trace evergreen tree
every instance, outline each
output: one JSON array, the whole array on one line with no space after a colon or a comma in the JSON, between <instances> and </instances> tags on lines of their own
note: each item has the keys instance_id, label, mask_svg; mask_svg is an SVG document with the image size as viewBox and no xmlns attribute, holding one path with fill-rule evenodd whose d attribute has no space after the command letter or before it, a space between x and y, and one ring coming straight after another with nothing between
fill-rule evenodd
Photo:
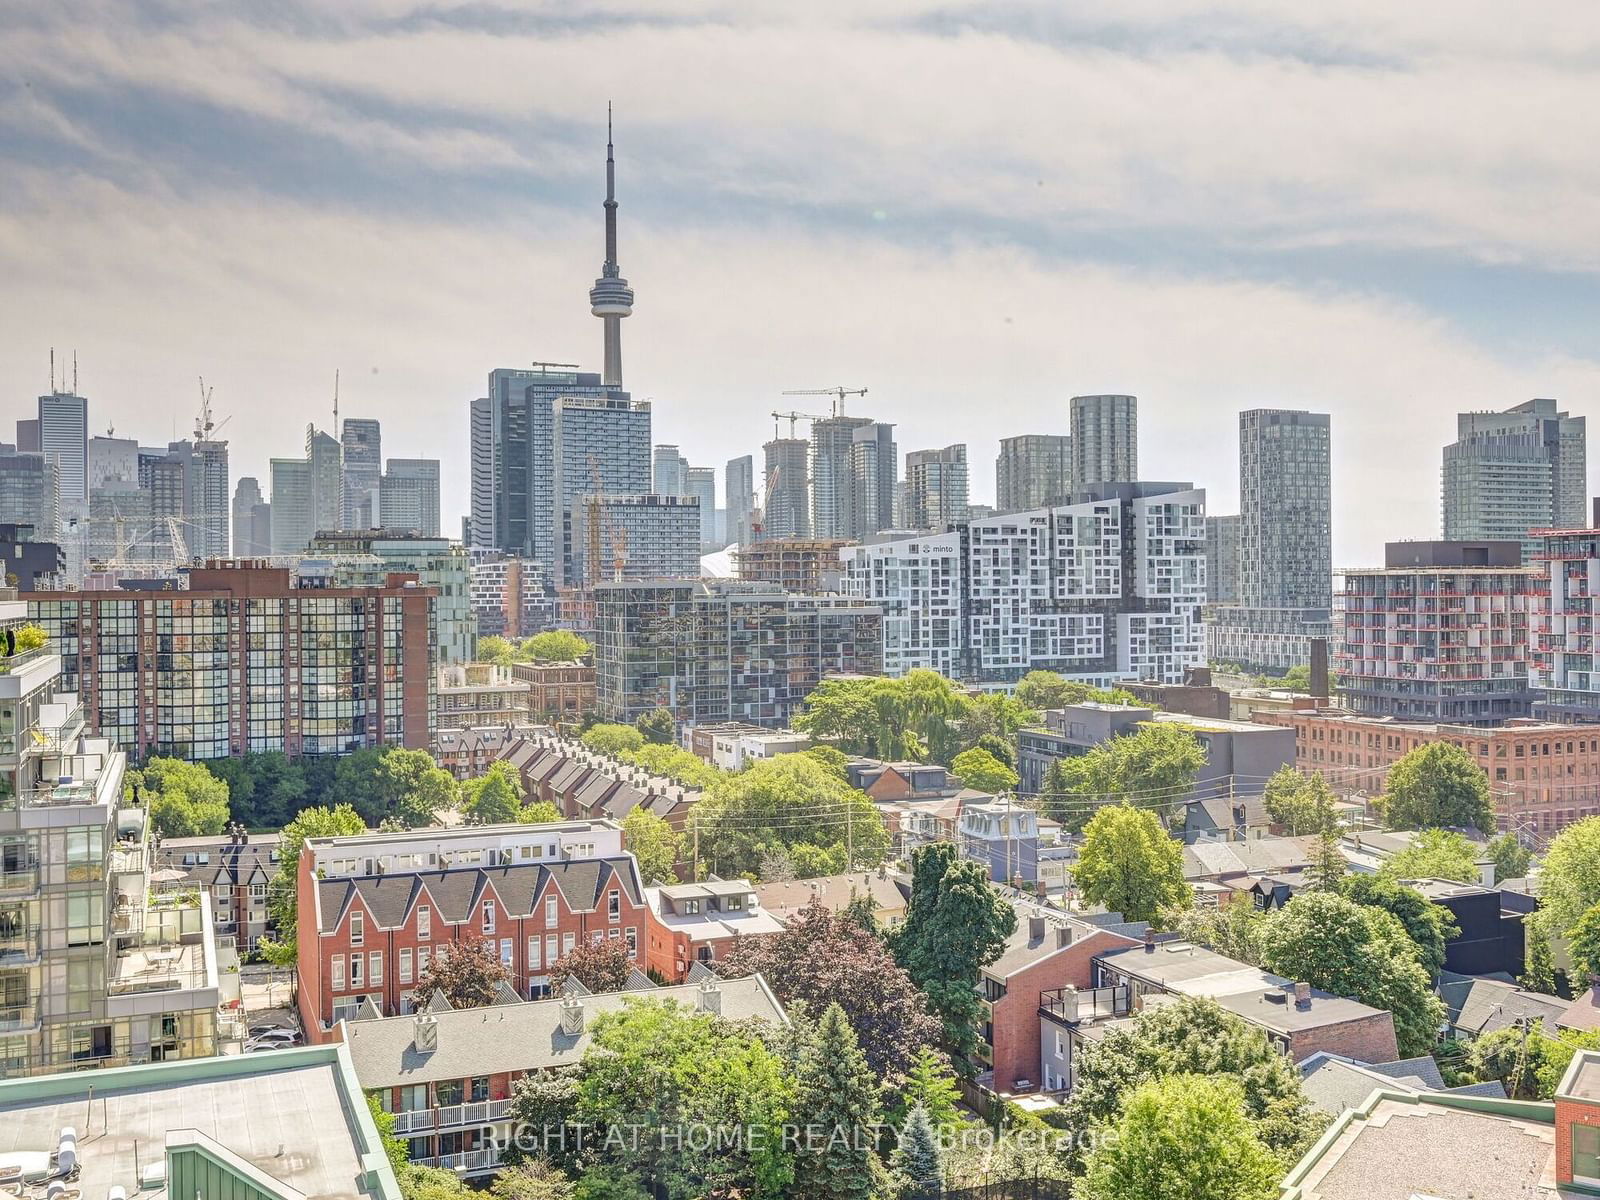
<instances>
[{"instance_id":1,"label":"evergreen tree","mask_svg":"<svg viewBox=\"0 0 1600 1200\"><path fill-rule=\"evenodd\" d=\"M919 1105L912 1108L900 1132L898 1145L893 1156L893 1166L907 1180L914 1191L923 1196L939 1192L942 1178L942 1153L939 1137L925 1109Z\"/></svg>"},{"instance_id":2,"label":"evergreen tree","mask_svg":"<svg viewBox=\"0 0 1600 1200\"><path fill-rule=\"evenodd\" d=\"M882 1191L883 1171L873 1146L879 1114L877 1084L846 1015L837 1004L830 1004L819 1022L811 1042L801 1058L795 1105L796 1122L802 1130L795 1161L794 1194L804 1200L866 1200Z\"/></svg>"}]
</instances>

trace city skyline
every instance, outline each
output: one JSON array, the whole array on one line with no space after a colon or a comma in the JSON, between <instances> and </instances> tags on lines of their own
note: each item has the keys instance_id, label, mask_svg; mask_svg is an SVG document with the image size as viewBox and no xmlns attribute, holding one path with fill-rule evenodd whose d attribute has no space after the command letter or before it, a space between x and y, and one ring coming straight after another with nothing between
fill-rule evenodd
<instances>
[{"instance_id":1,"label":"city skyline","mask_svg":"<svg viewBox=\"0 0 1600 1200\"><path fill-rule=\"evenodd\" d=\"M1529 31L1511 39L1485 14L1460 14L1448 25L1374 7L1361 22L1238 9L1204 28L1188 15L1021 18L915 8L874 29L828 14L791 32L746 14L716 27L729 43L713 51L707 22L677 22L675 68L712 76L692 89L669 89L643 55L648 18L547 29L533 16L489 28L482 13L388 21L354 10L307 39L235 22L105 18L105 40L69 38L70 17L36 13L0 49L24 85L22 119L0 118L0 156L18 190L0 225L0 259L10 278L0 362L18 417L46 387L48 347L77 348L92 435L112 424L151 442L192 420L191 375L215 379L236 477L268 478L268 459L294 454L296 430L331 413L331 371L344 368L341 411L383 420L388 438L439 455L444 527L467 511L467 409L487 364L567 360L601 371L600 339L584 295L594 279L604 100L573 84L593 53L613 56L629 279L651 299L629 324L629 389L656 406L656 436L710 467L760 450L782 389L841 383L873 389L862 412L894 426L900 447L968 444L974 504L989 502L999 438L1067 431L1071 395L1120 392L1140 397L1140 475L1196 480L1219 515L1236 508L1232 436L1238 411L1263 406L1332 414L1335 559L1340 564L1378 561L1385 541L1438 535L1436 460L1462 409L1505 409L1539 396L1583 416L1600 378L1585 332L1596 316L1583 157L1560 133L1595 85L1559 69L1573 45ZM823 87L815 60L798 67L776 45L791 34L831 63L873 52L875 80ZM992 98L958 88L942 99L900 79L930 61L950 66L933 78L1013 78ZM199 69L211 37L255 61L227 73ZM1514 108L1482 82L1502 60L1518 67ZM1239 116L1270 90L1285 119L1265 129ZM1242 145L1188 158L1219 124L1238 129ZM1413 167L1395 139L1427 142L1443 164ZM872 99L886 118L865 131L841 114ZM62 263L95 262L98 286L88 298ZM1141 191L1138 170L1158 160L1169 174L1158 195ZM1295 199L1308 171L1327 182L1321 207ZM757 278L769 304L727 303ZM1409 112L1402 125L1358 119L1376 110ZM161 130L180 119L198 130L180 144ZM1539 190L1540 217L1527 217L1521 188ZM994 181L980 196L962 182L978 173ZM502 283L483 286L483 263L495 262ZM350 99L326 87L336 68ZM954 155L967 170L930 171ZM1494 164L1518 161L1515 185ZM745 48L763 68L734 67ZM401 111L396 80L416 95Z\"/></svg>"}]
</instances>

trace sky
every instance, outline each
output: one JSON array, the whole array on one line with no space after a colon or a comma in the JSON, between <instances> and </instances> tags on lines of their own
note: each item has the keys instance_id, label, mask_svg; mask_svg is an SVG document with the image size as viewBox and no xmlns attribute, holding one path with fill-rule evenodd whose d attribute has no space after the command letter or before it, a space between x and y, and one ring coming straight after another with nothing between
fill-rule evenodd
<instances>
[{"instance_id":1,"label":"sky","mask_svg":"<svg viewBox=\"0 0 1600 1200\"><path fill-rule=\"evenodd\" d=\"M966 442L975 502L992 500L999 437L1066 430L1070 396L1111 391L1139 396L1140 475L1205 486L1211 512L1237 511L1237 412L1259 406L1332 413L1335 563L1378 562L1384 540L1438 535L1439 458L1459 412L1550 396L1588 416L1600 391L1600 154L1600 10L1589 0L1556 0L1509 15L1489 0L1348 0L1336 6L1261 0L1161 0L1113 6L1068 2L581 0L514 6L484 0L186 3L170 0L0 1L0 419L29 416L56 359L75 355L92 428L159 444L192 429L203 375L230 446L233 475L267 479L268 458L303 454L306 422L330 425L336 369L342 415L380 418L385 456L441 458L443 525L453 532L468 504L468 409L491 369L552 360L599 370L601 330L586 301L603 256L605 103L615 103L622 270L637 294L623 333L625 384L654 407L654 438L717 468L772 437L772 409L823 408L785 389L868 387L845 411L895 423L900 452Z\"/></svg>"}]
</instances>

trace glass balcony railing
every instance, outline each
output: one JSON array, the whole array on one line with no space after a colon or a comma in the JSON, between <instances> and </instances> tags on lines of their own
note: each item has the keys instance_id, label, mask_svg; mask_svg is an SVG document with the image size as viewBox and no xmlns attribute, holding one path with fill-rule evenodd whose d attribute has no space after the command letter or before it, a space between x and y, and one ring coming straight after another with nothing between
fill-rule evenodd
<instances>
[{"instance_id":1,"label":"glass balcony railing","mask_svg":"<svg viewBox=\"0 0 1600 1200\"><path fill-rule=\"evenodd\" d=\"M34 965L41 959L41 938L39 929L29 929L9 932L0 932L0 969L9 969Z\"/></svg>"},{"instance_id":2,"label":"glass balcony railing","mask_svg":"<svg viewBox=\"0 0 1600 1200\"><path fill-rule=\"evenodd\" d=\"M39 886L39 870L35 867L31 867L0 870L0 897L13 897L21 895L30 895L36 892Z\"/></svg>"},{"instance_id":3,"label":"glass balcony railing","mask_svg":"<svg viewBox=\"0 0 1600 1200\"><path fill-rule=\"evenodd\" d=\"M40 1020L37 1002L32 1000L21 1003L0 1004L0 1033L9 1033L30 1032L39 1026Z\"/></svg>"}]
</instances>

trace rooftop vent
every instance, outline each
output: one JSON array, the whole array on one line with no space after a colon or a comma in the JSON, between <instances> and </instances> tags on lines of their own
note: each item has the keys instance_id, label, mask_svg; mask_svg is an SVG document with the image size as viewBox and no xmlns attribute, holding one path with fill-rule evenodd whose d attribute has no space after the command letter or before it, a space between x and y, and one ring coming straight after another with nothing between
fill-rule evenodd
<instances>
[{"instance_id":1,"label":"rooftop vent","mask_svg":"<svg viewBox=\"0 0 1600 1200\"><path fill-rule=\"evenodd\" d=\"M584 1013L582 1001L576 995L567 995L560 1002L560 1021L562 1033L571 1036L580 1035L584 1029Z\"/></svg>"},{"instance_id":2,"label":"rooftop vent","mask_svg":"<svg viewBox=\"0 0 1600 1200\"><path fill-rule=\"evenodd\" d=\"M721 993L719 980L713 978L704 978L700 981L697 997L697 1007L700 1011L720 1016L721 1008Z\"/></svg>"},{"instance_id":3,"label":"rooftop vent","mask_svg":"<svg viewBox=\"0 0 1600 1200\"><path fill-rule=\"evenodd\" d=\"M436 1018L426 1010L417 1013L414 1019L414 1047L420 1053L431 1053L437 1049L438 1039Z\"/></svg>"}]
</instances>

